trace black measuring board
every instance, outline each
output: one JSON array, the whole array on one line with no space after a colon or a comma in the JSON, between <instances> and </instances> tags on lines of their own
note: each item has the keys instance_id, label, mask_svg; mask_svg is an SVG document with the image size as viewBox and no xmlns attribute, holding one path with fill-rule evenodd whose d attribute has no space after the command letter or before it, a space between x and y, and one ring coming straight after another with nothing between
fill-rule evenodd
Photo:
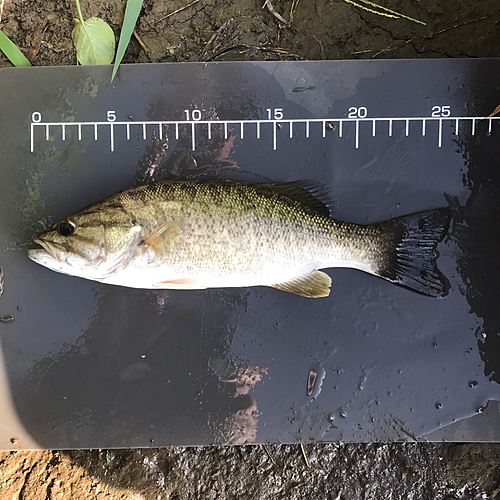
<instances>
[{"instance_id":1,"label":"black measuring board","mask_svg":"<svg viewBox=\"0 0 500 500\"><path fill-rule=\"evenodd\" d=\"M0 72L0 265L3 269L0 333L1 448L90 448L280 442L434 440L500 440L499 333L500 121L490 114L500 102L500 60L424 60L210 63L123 65L111 84L111 67L4 68ZM115 191L153 180L220 177L256 182L312 179L327 184L339 199L337 218L359 223L370 223L426 209L450 206L453 224L439 248L439 266L450 282L450 294L441 300L421 296L364 273L348 269L327 270L333 281L331 297L311 300L265 287L192 291L148 291L109 286L52 272L27 259L32 238L49 224Z\"/></svg>"}]
</instances>

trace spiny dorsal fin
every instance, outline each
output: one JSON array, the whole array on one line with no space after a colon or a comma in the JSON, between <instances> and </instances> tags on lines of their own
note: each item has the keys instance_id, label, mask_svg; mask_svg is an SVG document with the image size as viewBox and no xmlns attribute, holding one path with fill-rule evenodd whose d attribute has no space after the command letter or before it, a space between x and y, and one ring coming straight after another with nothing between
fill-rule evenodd
<instances>
[{"instance_id":1,"label":"spiny dorsal fin","mask_svg":"<svg viewBox=\"0 0 500 500\"><path fill-rule=\"evenodd\" d=\"M328 187L318 182L309 180L302 180L286 183L267 183L255 185L279 193L303 204L318 214L324 216L333 216L337 209L337 200Z\"/></svg>"},{"instance_id":2,"label":"spiny dorsal fin","mask_svg":"<svg viewBox=\"0 0 500 500\"><path fill-rule=\"evenodd\" d=\"M296 278L287 282L273 285L271 287L284 291L296 294L305 297L316 298L325 297L330 294L331 278L326 273L316 270L315 270L310 273Z\"/></svg>"}]
</instances>

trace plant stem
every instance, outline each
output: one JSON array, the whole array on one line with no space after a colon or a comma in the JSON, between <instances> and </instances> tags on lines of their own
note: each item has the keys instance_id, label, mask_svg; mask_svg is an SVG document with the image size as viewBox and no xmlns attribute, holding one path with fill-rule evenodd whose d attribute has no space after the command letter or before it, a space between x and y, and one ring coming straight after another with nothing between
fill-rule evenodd
<instances>
[{"instance_id":1,"label":"plant stem","mask_svg":"<svg viewBox=\"0 0 500 500\"><path fill-rule=\"evenodd\" d=\"M84 24L83 16L82 15L81 8L79 2L79 0L75 0L77 8L81 23Z\"/></svg>"}]
</instances>

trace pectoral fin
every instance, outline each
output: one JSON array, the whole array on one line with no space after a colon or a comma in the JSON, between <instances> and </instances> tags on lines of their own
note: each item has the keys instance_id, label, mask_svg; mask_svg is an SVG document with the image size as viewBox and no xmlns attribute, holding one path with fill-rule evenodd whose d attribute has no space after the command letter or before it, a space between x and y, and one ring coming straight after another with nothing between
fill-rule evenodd
<instances>
[{"instance_id":1,"label":"pectoral fin","mask_svg":"<svg viewBox=\"0 0 500 500\"><path fill-rule=\"evenodd\" d=\"M158 226L141 244L147 251L149 264L150 263L154 262L156 256L161 255L162 251L169 251L175 243L176 240L182 232L184 227L184 219L175 219Z\"/></svg>"},{"instance_id":2,"label":"pectoral fin","mask_svg":"<svg viewBox=\"0 0 500 500\"><path fill-rule=\"evenodd\" d=\"M200 286L196 280L189 278L181 279L166 281L158 282L153 285L154 288L167 289L188 290L201 289L205 289L205 286Z\"/></svg>"},{"instance_id":3,"label":"pectoral fin","mask_svg":"<svg viewBox=\"0 0 500 500\"><path fill-rule=\"evenodd\" d=\"M296 278L287 282L273 285L272 287L280 290L296 294L305 297L314 298L327 297L330 293L331 279L327 274L317 270L315 270L310 273Z\"/></svg>"}]
</instances>

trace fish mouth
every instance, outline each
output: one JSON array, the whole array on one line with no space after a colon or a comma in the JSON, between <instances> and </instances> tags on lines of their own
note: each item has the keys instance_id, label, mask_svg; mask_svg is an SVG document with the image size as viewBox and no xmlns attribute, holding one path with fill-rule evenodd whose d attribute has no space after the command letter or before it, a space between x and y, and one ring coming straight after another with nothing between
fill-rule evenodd
<instances>
[{"instance_id":1,"label":"fish mouth","mask_svg":"<svg viewBox=\"0 0 500 500\"><path fill-rule=\"evenodd\" d=\"M51 257L54 261L62 262L62 254L66 253L66 249L61 245L57 243L52 243L42 240L38 238L34 238L34 243L39 245L43 248L31 249L28 252L29 257L36 262L37 257L42 257L47 255Z\"/></svg>"}]
</instances>

